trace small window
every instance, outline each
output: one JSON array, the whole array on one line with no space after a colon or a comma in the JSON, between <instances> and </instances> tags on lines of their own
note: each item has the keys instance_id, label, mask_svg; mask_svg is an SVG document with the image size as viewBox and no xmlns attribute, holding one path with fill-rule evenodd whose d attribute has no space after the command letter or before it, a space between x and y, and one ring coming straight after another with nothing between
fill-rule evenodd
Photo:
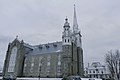
<instances>
[{"instance_id":1,"label":"small window","mask_svg":"<svg viewBox=\"0 0 120 80\"><path fill-rule=\"evenodd\" d=\"M33 56L31 61L34 63L34 58Z\"/></svg>"},{"instance_id":2,"label":"small window","mask_svg":"<svg viewBox=\"0 0 120 80\"><path fill-rule=\"evenodd\" d=\"M34 63L32 63L31 66L32 68L34 65Z\"/></svg>"},{"instance_id":3,"label":"small window","mask_svg":"<svg viewBox=\"0 0 120 80\"><path fill-rule=\"evenodd\" d=\"M61 58L61 55L58 55L58 59L60 62Z\"/></svg>"},{"instance_id":4,"label":"small window","mask_svg":"<svg viewBox=\"0 0 120 80\"><path fill-rule=\"evenodd\" d=\"M62 65L61 64L60 60L59 62L58 60L58 66Z\"/></svg>"},{"instance_id":5,"label":"small window","mask_svg":"<svg viewBox=\"0 0 120 80\"><path fill-rule=\"evenodd\" d=\"M61 72L61 67L62 66L58 65L57 70L57 72Z\"/></svg>"},{"instance_id":6,"label":"small window","mask_svg":"<svg viewBox=\"0 0 120 80\"><path fill-rule=\"evenodd\" d=\"M99 70L96 72L99 73Z\"/></svg>"},{"instance_id":7,"label":"small window","mask_svg":"<svg viewBox=\"0 0 120 80\"><path fill-rule=\"evenodd\" d=\"M49 47L49 45L46 45L47 50Z\"/></svg>"},{"instance_id":8,"label":"small window","mask_svg":"<svg viewBox=\"0 0 120 80\"><path fill-rule=\"evenodd\" d=\"M100 72L103 74L103 71Z\"/></svg>"},{"instance_id":9,"label":"small window","mask_svg":"<svg viewBox=\"0 0 120 80\"><path fill-rule=\"evenodd\" d=\"M47 61L49 62L51 58L51 56L49 54L47 57Z\"/></svg>"},{"instance_id":10,"label":"small window","mask_svg":"<svg viewBox=\"0 0 120 80\"><path fill-rule=\"evenodd\" d=\"M50 66L47 66L47 71L49 74L50 70Z\"/></svg>"},{"instance_id":11,"label":"small window","mask_svg":"<svg viewBox=\"0 0 120 80\"><path fill-rule=\"evenodd\" d=\"M66 43L66 38L65 41Z\"/></svg>"},{"instance_id":12,"label":"small window","mask_svg":"<svg viewBox=\"0 0 120 80\"><path fill-rule=\"evenodd\" d=\"M57 44L53 44L54 47L57 47Z\"/></svg>"},{"instance_id":13,"label":"small window","mask_svg":"<svg viewBox=\"0 0 120 80\"><path fill-rule=\"evenodd\" d=\"M40 51L42 48L42 46L39 46Z\"/></svg>"},{"instance_id":14,"label":"small window","mask_svg":"<svg viewBox=\"0 0 120 80\"><path fill-rule=\"evenodd\" d=\"M69 46L67 48L69 51Z\"/></svg>"},{"instance_id":15,"label":"small window","mask_svg":"<svg viewBox=\"0 0 120 80\"><path fill-rule=\"evenodd\" d=\"M88 72L91 73L91 71Z\"/></svg>"},{"instance_id":16,"label":"small window","mask_svg":"<svg viewBox=\"0 0 120 80\"><path fill-rule=\"evenodd\" d=\"M28 64L24 64L24 67L28 66L26 65Z\"/></svg>"},{"instance_id":17,"label":"small window","mask_svg":"<svg viewBox=\"0 0 120 80\"><path fill-rule=\"evenodd\" d=\"M68 41L69 43L69 38Z\"/></svg>"},{"instance_id":18,"label":"small window","mask_svg":"<svg viewBox=\"0 0 120 80\"><path fill-rule=\"evenodd\" d=\"M91 75L88 76L91 78Z\"/></svg>"},{"instance_id":19,"label":"small window","mask_svg":"<svg viewBox=\"0 0 120 80\"><path fill-rule=\"evenodd\" d=\"M47 66L50 66L50 62L47 62Z\"/></svg>"}]
</instances>

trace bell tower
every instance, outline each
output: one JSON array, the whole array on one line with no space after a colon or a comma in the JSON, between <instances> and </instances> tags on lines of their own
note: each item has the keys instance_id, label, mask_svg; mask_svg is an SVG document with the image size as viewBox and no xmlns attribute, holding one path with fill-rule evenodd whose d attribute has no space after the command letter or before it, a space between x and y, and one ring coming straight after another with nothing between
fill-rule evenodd
<instances>
[{"instance_id":1,"label":"bell tower","mask_svg":"<svg viewBox=\"0 0 120 80\"><path fill-rule=\"evenodd\" d=\"M70 75L71 73L71 66L70 68L71 64L71 48L72 48L71 44L72 46L71 41L71 35L70 26L68 22L68 20L66 17L65 22L63 27L64 31L63 29L62 42L62 51L63 49L62 58L62 76L65 77Z\"/></svg>"},{"instance_id":2,"label":"bell tower","mask_svg":"<svg viewBox=\"0 0 120 80\"><path fill-rule=\"evenodd\" d=\"M70 26L68 22L68 19L66 17L65 22L63 28L64 28L63 35L62 34L62 39L63 45L71 45L71 37Z\"/></svg>"}]
</instances>

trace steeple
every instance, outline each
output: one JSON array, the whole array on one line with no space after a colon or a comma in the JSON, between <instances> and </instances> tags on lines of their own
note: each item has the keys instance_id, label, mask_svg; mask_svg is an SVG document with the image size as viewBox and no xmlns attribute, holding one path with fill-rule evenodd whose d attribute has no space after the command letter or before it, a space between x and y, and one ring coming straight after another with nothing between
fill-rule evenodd
<instances>
[{"instance_id":1,"label":"steeple","mask_svg":"<svg viewBox=\"0 0 120 80\"><path fill-rule=\"evenodd\" d=\"M75 7L75 3L74 5L74 11L73 24L73 32L76 33L78 32L78 28L77 19Z\"/></svg>"},{"instance_id":2,"label":"steeple","mask_svg":"<svg viewBox=\"0 0 120 80\"><path fill-rule=\"evenodd\" d=\"M63 45L71 45L71 37L70 26L68 20L68 18L66 16L65 22L63 28L63 30L64 28L62 37Z\"/></svg>"},{"instance_id":3,"label":"steeple","mask_svg":"<svg viewBox=\"0 0 120 80\"><path fill-rule=\"evenodd\" d=\"M68 22L68 18L66 16L65 22L63 28L64 28L63 35L64 36L70 36L70 26Z\"/></svg>"},{"instance_id":4,"label":"steeple","mask_svg":"<svg viewBox=\"0 0 120 80\"><path fill-rule=\"evenodd\" d=\"M78 47L82 48L81 39L81 34L79 29L78 26L76 13L75 4L74 5L74 10L73 23L73 35L74 33L73 38L76 42L77 46Z\"/></svg>"},{"instance_id":5,"label":"steeple","mask_svg":"<svg viewBox=\"0 0 120 80\"><path fill-rule=\"evenodd\" d=\"M68 18L66 17L64 25L64 27L66 27L70 28L68 21Z\"/></svg>"}]
</instances>

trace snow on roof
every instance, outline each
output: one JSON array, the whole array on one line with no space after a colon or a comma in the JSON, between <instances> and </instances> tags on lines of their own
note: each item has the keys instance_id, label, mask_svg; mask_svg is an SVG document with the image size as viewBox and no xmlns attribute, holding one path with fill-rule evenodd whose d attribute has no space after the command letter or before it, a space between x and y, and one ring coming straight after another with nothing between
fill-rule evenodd
<instances>
[{"instance_id":1,"label":"snow on roof","mask_svg":"<svg viewBox=\"0 0 120 80\"><path fill-rule=\"evenodd\" d=\"M100 62L93 62L91 66L94 67L101 67L102 65L101 66Z\"/></svg>"},{"instance_id":2,"label":"snow on roof","mask_svg":"<svg viewBox=\"0 0 120 80\"><path fill-rule=\"evenodd\" d=\"M41 78L39 79L42 80L62 80L62 78ZM17 78L17 80L38 80L39 78ZM81 78L81 80L88 80L91 78ZM93 78L90 79L96 80L103 80L101 79Z\"/></svg>"},{"instance_id":3,"label":"snow on roof","mask_svg":"<svg viewBox=\"0 0 120 80\"><path fill-rule=\"evenodd\" d=\"M34 46L26 45L26 44L24 45L33 49L33 50L28 53L28 55L32 55L41 54L48 53L61 52L62 50L62 41L60 42L55 42L46 44L42 44Z\"/></svg>"},{"instance_id":4,"label":"snow on roof","mask_svg":"<svg viewBox=\"0 0 120 80\"><path fill-rule=\"evenodd\" d=\"M28 48L33 49L33 46L30 45L26 43L23 44L23 45Z\"/></svg>"},{"instance_id":5,"label":"snow on roof","mask_svg":"<svg viewBox=\"0 0 120 80\"><path fill-rule=\"evenodd\" d=\"M62 78L41 78L39 79L42 80L62 80ZM38 80L39 78L17 78L17 80Z\"/></svg>"}]
</instances>

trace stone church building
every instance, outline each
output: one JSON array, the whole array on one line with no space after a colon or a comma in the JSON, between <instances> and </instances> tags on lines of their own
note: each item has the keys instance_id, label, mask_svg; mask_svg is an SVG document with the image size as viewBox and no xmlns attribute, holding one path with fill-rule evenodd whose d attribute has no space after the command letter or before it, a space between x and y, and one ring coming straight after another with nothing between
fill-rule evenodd
<instances>
[{"instance_id":1,"label":"stone church building","mask_svg":"<svg viewBox=\"0 0 120 80\"><path fill-rule=\"evenodd\" d=\"M70 27L67 17L63 26L63 28L62 41L58 42L49 43L45 44L35 45L34 46L27 44L22 40L23 41L19 41L17 37L16 38L15 40L10 43L9 42L8 48L6 53L6 57L4 63L3 76L4 78L13 77L13 78L20 77L63 77L73 75L80 75L82 78L83 74L83 53L81 39L81 34L79 29L78 28L77 19L76 15L75 6L74 7L74 13L73 26L71 31Z\"/></svg>"}]
</instances>

